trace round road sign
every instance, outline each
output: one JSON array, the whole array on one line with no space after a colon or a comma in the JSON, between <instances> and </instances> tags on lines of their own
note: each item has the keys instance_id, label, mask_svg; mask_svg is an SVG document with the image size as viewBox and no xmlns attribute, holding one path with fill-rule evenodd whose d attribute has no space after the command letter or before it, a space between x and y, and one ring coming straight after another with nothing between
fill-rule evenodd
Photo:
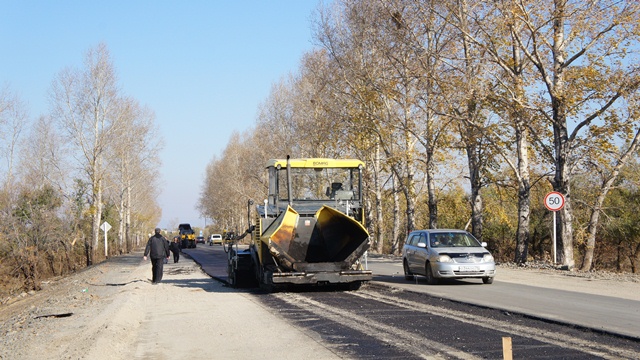
<instances>
[{"instance_id":1,"label":"round road sign","mask_svg":"<svg viewBox=\"0 0 640 360\"><path fill-rule=\"evenodd\" d=\"M551 192L546 195L544 199L544 203L547 209L551 211L557 211L561 210L564 206L565 202L565 196L558 192Z\"/></svg>"}]
</instances>

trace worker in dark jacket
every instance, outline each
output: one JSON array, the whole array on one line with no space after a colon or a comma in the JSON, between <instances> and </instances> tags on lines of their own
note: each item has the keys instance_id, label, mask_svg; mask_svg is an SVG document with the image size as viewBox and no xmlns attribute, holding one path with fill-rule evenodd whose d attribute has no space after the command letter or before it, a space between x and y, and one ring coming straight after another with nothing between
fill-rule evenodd
<instances>
[{"instance_id":1,"label":"worker in dark jacket","mask_svg":"<svg viewBox=\"0 0 640 360\"><path fill-rule=\"evenodd\" d=\"M150 256L152 265L152 284L158 284L162 280L163 270L163 264L164 260L169 258L170 254L169 248L169 244L165 237L161 235L161 229L156 227L155 234L151 237L150 237L147 243L144 254L144 259L146 262L148 254Z\"/></svg>"},{"instance_id":2,"label":"worker in dark jacket","mask_svg":"<svg viewBox=\"0 0 640 360\"><path fill-rule=\"evenodd\" d=\"M173 254L174 259L174 263L176 263L179 261L180 251L180 241L178 236L174 237L173 241L170 245L170 249Z\"/></svg>"}]
</instances>

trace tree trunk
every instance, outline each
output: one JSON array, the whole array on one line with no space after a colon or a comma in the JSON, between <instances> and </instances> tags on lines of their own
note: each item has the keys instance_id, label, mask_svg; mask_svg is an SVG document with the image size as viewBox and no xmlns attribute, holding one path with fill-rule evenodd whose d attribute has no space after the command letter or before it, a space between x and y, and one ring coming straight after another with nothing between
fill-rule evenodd
<instances>
[{"instance_id":1,"label":"tree trunk","mask_svg":"<svg viewBox=\"0 0 640 360\"><path fill-rule=\"evenodd\" d=\"M479 151L473 141L468 138L467 151L467 155L469 170L469 174L471 190L470 203L472 212L471 219L472 234L480 241L482 241L483 223L483 203L481 194L482 184L480 173L480 160L478 152Z\"/></svg>"},{"instance_id":2,"label":"tree trunk","mask_svg":"<svg viewBox=\"0 0 640 360\"><path fill-rule=\"evenodd\" d=\"M529 228L530 224L530 183L528 159L528 153L529 147L526 128L522 118L518 118L516 129L517 158L518 184L518 219L516 241L516 248L514 261L518 264L522 264L526 262L528 257L528 250L530 238L530 232Z\"/></svg>"},{"instance_id":3,"label":"tree trunk","mask_svg":"<svg viewBox=\"0 0 640 360\"><path fill-rule=\"evenodd\" d=\"M529 228L530 220L530 195L529 190L530 186L528 182L519 184L518 199L518 219L516 239L516 249L514 261L518 264L522 264L526 262L528 258L528 250L530 238L530 232Z\"/></svg>"},{"instance_id":4,"label":"tree trunk","mask_svg":"<svg viewBox=\"0 0 640 360\"><path fill-rule=\"evenodd\" d=\"M609 178L603 187L601 193L599 194L591 211L589 223L588 224L584 255L581 267L581 270L586 271L591 270L593 264L595 244L596 244L596 235L601 209L611 185L617 176Z\"/></svg>"},{"instance_id":5,"label":"tree trunk","mask_svg":"<svg viewBox=\"0 0 640 360\"><path fill-rule=\"evenodd\" d=\"M118 254L123 254L124 235L125 219L124 221L125 213L125 209L126 203L124 191L121 191L120 199L120 203L118 211L118 224L117 243L117 247L115 253Z\"/></svg>"},{"instance_id":6,"label":"tree trunk","mask_svg":"<svg viewBox=\"0 0 640 360\"><path fill-rule=\"evenodd\" d=\"M433 159L433 152L431 149L427 154L426 175L428 198L429 224L428 223L429 229L438 229L438 211L435 181L434 174L435 165Z\"/></svg>"},{"instance_id":7,"label":"tree trunk","mask_svg":"<svg viewBox=\"0 0 640 360\"><path fill-rule=\"evenodd\" d=\"M394 255L399 253L400 246L399 241L400 243L400 217L399 219L400 211L400 206L399 191L397 188L397 183L395 174L392 174L392 182L393 204L393 209L392 214L393 214L392 239L393 243L392 252Z\"/></svg>"},{"instance_id":8,"label":"tree trunk","mask_svg":"<svg viewBox=\"0 0 640 360\"><path fill-rule=\"evenodd\" d=\"M479 122L479 113L482 106L477 75L480 71L480 62L473 50L470 39L467 35L471 31L467 22L469 9L466 1L457 3L459 15L460 28L462 32L460 47L464 57L464 64L461 68L461 78L465 99L461 106L459 115L462 116L459 132L466 151L468 164L471 196L469 200L471 209L471 221L472 233L478 240L482 242L483 224L483 202L481 194L483 183L484 161L482 152L483 146L482 141L483 135L478 129L483 126Z\"/></svg>"},{"instance_id":9,"label":"tree trunk","mask_svg":"<svg viewBox=\"0 0 640 360\"><path fill-rule=\"evenodd\" d=\"M515 101L510 101L513 111L513 117L516 142L516 151L517 159L516 170L517 172L516 177L518 184L518 221L516 233L516 245L514 261L518 264L522 264L526 262L528 258L528 251L530 239L530 192L531 188L530 179L528 154L530 149L528 124L531 119L528 117L521 104L525 103L525 94L523 74L523 63L521 51L514 36L512 48L513 58L513 64L510 68L512 74L514 78L513 84L515 95ZM513 31L520 32L515 27Z\"/></svg>"},{"instance_id":10,"label":"tree trunk","mask_svg":"<svg viewBox=\"0 0 640 360\"><path fill-rule=\"evenodd\" d=\"M482 241L483 225L483 202L481 194L481 188L477 187L472 189L471 195L471 199L472 217L471 216L472 234L480 241Z\"/></svg>"},{"instance_id":11,"label":"tree trunk","mask_svg":"<svg viewBox=\"0 0 640 360\"><path fill-rule=\"evenodd\" d=\"M129 253L133 250L131 242L131 211L131 183L130 185L131 180L128 179L128 184L126 188L126 200L125 204L126 208L125 215L125 231L124 235L126 252Z\"/></svg>"},{"instance_id":12,"label":"tree trunk","mask_svg":"<svg viewBox=\"0 0 640 360\"><path fill-rule=\"evenodd\" d=\"M631 263L632 273L637 274L638 272L638 268L640 265L640 243L638 243L635 248L634 255L631 261Z\"/></svg>"},{"instance_id":13,"label":"tree trunk","mask_svg":"<svg viewBox=\"0 0 640 360\"><path fill-rule=\"evenodd\" d=\"M636 133L634 138L629 147L621 156L612 170L608 178L606 178L600 190L601 190L592 209L590 219L588 226L588 234L581 270L586 271L591 270L594 254L596 239L596 235L599 219L600 212L604 203L606 196L616 180L617 180L621 169L627 162L629 157L636 152L636 151L640 137L640 128Z\"/></svg>"},{"instance_id":14,"label":"tree trunk","mask_svg":"<svg viewBox=\"0 0 640 360\"><path fill-rule=\"evenodd\" d=\"M560 236L557 242L559 262L570 268L574 268L573 239L573 217L570 188L570 174L567 162L569 158L569 140L567 128L567 117L564 68L566 48L564 35L565 17L565 3L555 2L553 29L554 33L553 46L553 61L554 65L553 80L553 91L549 94L551 95L555 156L555 174L553 184L555 191L559 192L565 196L565 205L559 212L560 216L556 217L557 227L560 231Z\"/></svg>"},{"instance_id":15,"label":"tree trunk","mask_svg":"<svg viewBox=\"0 0 640 360\"><path fill-rule=\"evenodd\" d=\"M101 179L97 179L94 183L93 191L94 189L93 198L94 202L93 204L94 208L94 212L92 216L92 254L92 263L95 258L99 243L100 235L100 224L102 212L102 189L101 187L102 183ZM98 177L98 172L94 170L94 177Z\"/></svg>"},{"instance_id":16,"label":"tree trunk","mask_svg":"<svg viewBox=\"0 0 640 360\"><path fill-rule=\"evenodd\" d=\"M573 213L569 195L565 194L566 201L563 209L559 211L560 216L557 217L557 221L560 222L556 227L562 230L560 232L560 237L558 240L557 245L560 250L558 253L559 257L558 262L561 263L571 269L575 266L574 260L573 237ZM567 185L567 191L570 189Z\"/></svg>"},{"instance_id":17,"label":"tree trunk","mask_svg":"<svg viewBox=\"0 0 640 360\"><path fill-rule=\"evenodd\" d=\"M554 126L554 137L556 157L556 169L553 184L554 190L564 195L565 199L565 206L557 213L561 216L556 216L556 227L560 230L558 240L557 238L558 257L556 261L570 268L574 268L573 239L573 216L570 191L569 172L567 164L567 158L568 146L566 126L557 126L557 122ZM554 113L563 114L562 106L555 106ZM564 116L556 115L564 119Z\"/></svg>"},{"instance_id":18,"label":"tree trunk","mask_svg":"<svg viewBox=\"0 0 640 360\"><path fill-rule=\"evenodd\" d=\"M414 177L414 170L413 172L411 157L409 157L405 165L407 170L406 183L404 187L405 192L406 204L406 227L407 225L406 232L407 234L415 229L415 200Z\"/></svg>"},{"instance_id":19,"label":"tree trunk","mask_svg":"<svg viewBox=\"0 0 640 360\"><path fill-rule=\"evenodd\" d=\"M618 238L618 242L616 248L617 252L616 263L616 271L620 272L622 268L622 264L624 256L623 255L623 251L622 240Z\"/></svg>"},{"instance_id":20,"label":"tree trunk","mask_svg":"<svg viewBox=\"0 0 640 360\"><path fill-rule=\"evenodd\" d=\"M91 240L85 237L84 242L84 246L86 261L86 265L87 267L92 265L93 263L93 249Z\"/></svg>"},{"instance_id":21,"label":"tree trunk","mask_svg":"<svg viewBox=\"0 0 640 360\"><path fill-rule=\"evenodd\" d=\"M384 250L384 235L383 231L384 226L384 222L382 210L382 192L380 178L380 153L379 146L377 143L374 158L374 165L373 169L374 173L374 184L375 204L376 224L375 229L375 233L377 244L376 251L380 254L382 254Z\"/></svg>"}]
</instances>

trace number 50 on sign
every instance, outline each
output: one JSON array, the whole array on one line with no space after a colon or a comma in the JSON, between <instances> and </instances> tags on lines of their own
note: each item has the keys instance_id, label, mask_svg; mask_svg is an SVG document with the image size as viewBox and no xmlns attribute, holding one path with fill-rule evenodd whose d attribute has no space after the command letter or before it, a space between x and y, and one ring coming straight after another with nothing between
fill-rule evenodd
<instances>
[{"instance_id":1,"label":"number 50 on sign","mask_svg":"<svg viewBox=\"0 0 640 360\"><path fill-rule=\"evenodd\" d=\"M551 211L557 211L561 210L564 206L565 202L565 196L558 192L550 192L545 196L544 203L547 209Z\"/></svg>"}]
</instances>

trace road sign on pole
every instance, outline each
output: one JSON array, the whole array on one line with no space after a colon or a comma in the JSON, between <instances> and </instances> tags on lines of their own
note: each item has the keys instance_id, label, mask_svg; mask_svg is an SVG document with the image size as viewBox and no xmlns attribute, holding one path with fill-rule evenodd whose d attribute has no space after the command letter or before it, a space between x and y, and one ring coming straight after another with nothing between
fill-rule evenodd
<instances>
[{"instance_id":1,"label":"road sign on pole","mask_svg":"<svg viewBox=\"0 0 640 360\"><path fill-rule=\"evenodd\" d=\"M553 262L555 265L557 257L556 255L557 251L556 238L556 212L560 210L564 207L565 201L565 196L558 192L550 192L545 196L544 200L544 204L547 209L553 212Z\"/></svg>"},{"instance_id":2,"label":"road sign on pole","mask_svg":"<svg viewBox=\"0 0 640 360\"><path fill-rule=\"evenodd\" d=\"M545 196L544 203L548 210L553 211L557 211L561 210L564 206L565 202L565 196L558 192L550 192Z\"/></svg>"},{"instance_id":3,"label":"road sign on pole","mask_svg":"<svg viewBox=\"0 0 640 360\"><path fill-rule=\"evenodd\" d=\"M111 229L111 225L107 222L106 221L101 224L100 229L104 231L104 237L105 235L104 242L105 254L105 258L108 258L107 239L107 232Z\"/></svg>"},{"instance_id":4,"label":"road sign on pole","mask_svg":"<svg viewBox=\"0 0 640 360\"><path fill-rule=\"evenodd\" d=\"M100 229L104 231L105 232L106 232L111 229L111 225L107 222L105 220L105 223L104 221L100 227Z\"/></svg>"}]
</instances>

